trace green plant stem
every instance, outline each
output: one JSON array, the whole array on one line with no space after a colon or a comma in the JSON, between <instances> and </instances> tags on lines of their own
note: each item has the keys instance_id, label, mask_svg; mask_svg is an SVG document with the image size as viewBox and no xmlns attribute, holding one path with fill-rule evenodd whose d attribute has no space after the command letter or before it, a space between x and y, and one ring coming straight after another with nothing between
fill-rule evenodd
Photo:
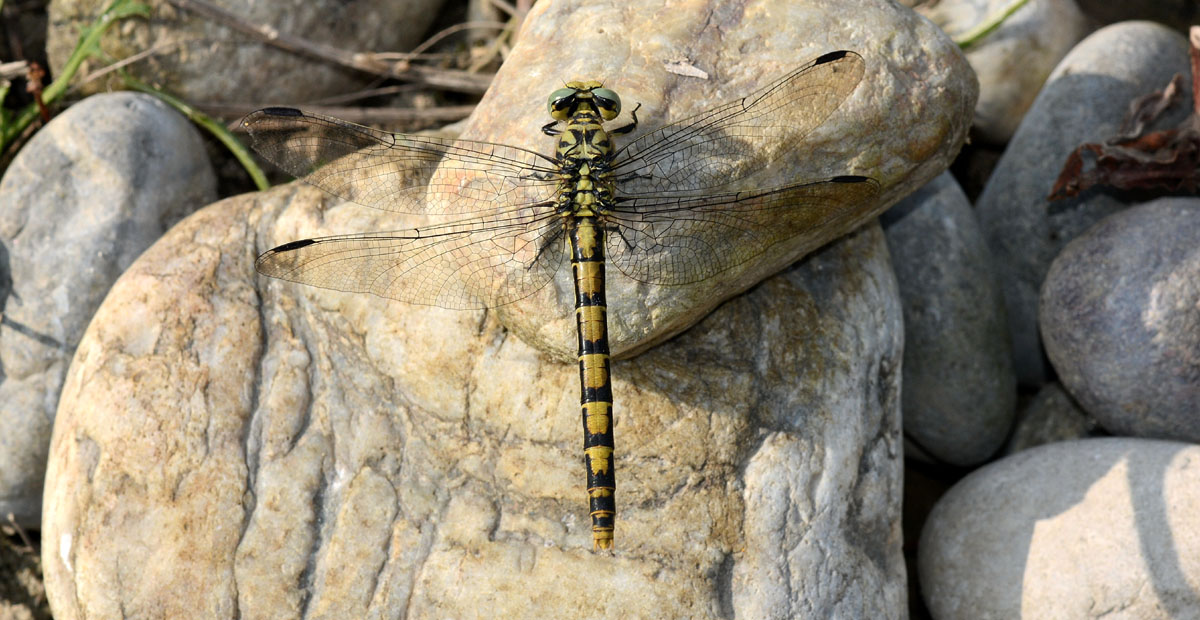
<instances>
[{"instance_id":1,"label":"green plant stem","mask_svg":"<svg viewBox=\"0 0 1200 620\"><path fill-rule=\"evenodd\" d=\"M958 46L963 49L970 47L995 30L1014 13L1026 4L1029 0L1014 0L1003 10L994 14L988 19L978 25L973 29L958 36L955 41Z\"/></svg>"},{"instance_id":2,"label":"green plant stem","mask_svg":"<svg viewBox=\"0 0 1200 620\"><path fill-rule=\"evenodd\" d=\"M80 39L68 60L55 80L42 90L42 100L47 106L58 100L63 94L85 59L98 51L98 43L105 31L114 23L127 17L138 15L147 18L151 13L147 5L129 0L114 0L95 21L81 33ZM39 109L35 101L18 112L11 123L5 125L0 133L0 149L4 148L38 117Z\"/></svg>"}]
</instances>

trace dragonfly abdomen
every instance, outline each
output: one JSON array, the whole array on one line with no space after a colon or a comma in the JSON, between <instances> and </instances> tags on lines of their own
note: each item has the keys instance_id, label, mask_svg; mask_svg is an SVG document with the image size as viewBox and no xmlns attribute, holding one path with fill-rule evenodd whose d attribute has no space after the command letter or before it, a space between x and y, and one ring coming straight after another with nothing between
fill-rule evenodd
<instances>
[{"instance_id":1,"label":"dragonfly abdomen","mask_svg":"<svg viewBox=\"0 0 1200 620\"><path fill-rule=\"evenodd\" d=\"M610 549L613 544L615 509L614 441L612 422L612 396L605 293L604 258L604 230L597 218L589 216L566 217L566 225L571 247L571 261L575 284L579 366L581 386L581 409L584 432L584 449L594 549Z\"/></svg>"}]
</instances>

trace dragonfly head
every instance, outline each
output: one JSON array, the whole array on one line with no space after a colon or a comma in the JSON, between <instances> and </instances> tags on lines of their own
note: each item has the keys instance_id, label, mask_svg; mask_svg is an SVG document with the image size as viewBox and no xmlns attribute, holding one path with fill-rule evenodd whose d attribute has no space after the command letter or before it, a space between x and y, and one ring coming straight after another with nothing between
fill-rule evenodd
<instances>
[{"instance_id":1,"label":"dragonfly head","mask_svg":"<svg viewBox=\"0 0 1200 620\"><path fill-rule=\"evenodd\" d=\"M565 88L554 91L550 96L548 102L549 113L554 120L565 121L580 108L585 106L597 113L605 120L612 120L620 114L621 102L619 97L614 91L602 87L601 83L596 81L574 81L567 83Z\"/></svg>"}]
</instances>

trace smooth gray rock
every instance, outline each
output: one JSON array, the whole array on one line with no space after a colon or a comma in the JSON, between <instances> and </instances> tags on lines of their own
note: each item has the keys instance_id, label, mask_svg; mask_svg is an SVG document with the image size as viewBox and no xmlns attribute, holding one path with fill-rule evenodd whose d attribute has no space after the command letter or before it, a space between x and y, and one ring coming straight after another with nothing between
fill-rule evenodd
<instances>
[{"instance_id":1,"label":"smooth gray rock","mask_svg":"<svg viewBox=\"0 0 1200 620\"><path fill-rule=\"evenodd\" d=\"M1095 435L1098 431L1096 422L1085 413L1070 397L1057 382L1049 382L1044 385L1035 396L1019 413L1011 436L1005 447L1004 454L1008 455L1044 444L1075 439L1082 439Z\"/></svg>"},{"instance_id":2,"label":"smooth gray rock","mask_svg":"<svg viewBox=\"0 0 1200 620\"><path fill-rule=\"evenodd\" d=\"M308 56L275 48L205 16L180 9L168 0L141 0L151 8L150 19L131 18L106 32L100 46L109 56L120 59L154 48L154 54L124 69L145 82L152 83L190 102L257 103L261 105L292 105L362 88L372 79L365 74ZM264 27L352 53L408 51L421 42L444 0L313 0L287 3L228 0L215 3L253 27ZM90 24L111 0L52 0L48 6L50 22L47 38L47 52L51 67L58 73L77 43L81 28ZM81 85L87 93L125 87L115 73L111 78ZM83 73L100 68L94 60L85 61Z\"/></svg>"},{"instance_id":3,"label":"smooth gray rock","mask_svg":"<svg viewBox=\"0 0 1200 620\"><path fill-rule=\"evenodd\" d=\"M1180 34L1164 26L1145 22L1129 22L1109 26L1089 36L1071 51L1056 68L1012 140L977 202L977 214L995 258L1013 340L1015 367L1019 382L1037 387L1045 381L1046 373L1037 326L1037 295L1051 261L1066 243L1103 217L1124 207L1120 200L1098 191L1090 191L1075 199L1050 203L1046 199L1069 153L1084 142L1102 142L1117 132L1131 100L1164 87L1176 72L1189 75L1187 42Z\"/></svg>"},{"instance_id":4,"label":"smooth gray rock","mask_svg":"<svg viewBox=\"0 0 1200 620\"><path fill-rule=\"evenodd\" d=\"M1194 619L1200 614L1200 468L1200 445L1130 438L1102 438L1054 443L1027 450L985 466L963 479L941 498L927 519L920 539L918 563L922 593L932 617L938 620L1006 620L1018 618Z\"/></svg>"},{"instance_id":5,"label":"smooth gray rock","mask_svg":"<svg viewBox=\"0 0 1200 620\"><path fill-rule=\"evenodd\" d=\"M882 218L901 294L905 321L905 344L902 399L905 435L939 460L961 466L982 462L997 450L1007 435L1015 413L1016 384L1002 299L994 275L994 266L974 213L960 187L949 173L944 173L885 213Z\"/></svg>"},{"instance_id":6,"label":"smooth gray rock","mask_svg":"<svg viewBox=\"0 0 1200 620\"><path fill-rule=\"evenodd\" d=\"M966 49L965 53L980 82L980 95L976 107L973 134L991 143L1001 144L1009 140L1053 69L1072 47L1086 35L1089 29L1087 21L1073 0L1031 0L1001 23L999 27ZM940 0L916 5L915 9L957 39L1011 6L1011 0Z\"/></svg>"},{"instance_id":7,"label":"smooth gray rock","mask_svg":"<svg viewBox=\"0 0 1200 620\"><path fill-rule=\"evenodd\" d=\"M49 439L62 384L77 343L113 281L174 222L215 198L215 178L197 131L185 118L151 96L127 93L93 96L69 108L34 136L13 161L0 183L0 347L0 452L0 516L11 511L26 528L40 527L42 484Z\"/></svg>"},{"instance_id":8,"label":"smooth gray rock","mask_svg":"<svg viewBox=\"0 0 1200 620\"><path fill-rule=\"evenodd\" d=\"M1200 442L1200 198L1164 198L1109 216L1067 245L1051 266L1042 290L1040 316L1047 353L1065 388L1104 428L1115 434Z\"/></svg>"}]
</instances>

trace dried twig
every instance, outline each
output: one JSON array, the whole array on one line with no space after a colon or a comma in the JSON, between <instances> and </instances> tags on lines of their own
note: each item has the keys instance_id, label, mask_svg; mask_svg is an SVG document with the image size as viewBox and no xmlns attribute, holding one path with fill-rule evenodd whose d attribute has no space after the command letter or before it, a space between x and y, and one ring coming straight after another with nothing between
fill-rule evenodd
<instances>
[{"instance_id":1,"label":"dried twig","mask_svg":"<svg viewBox=\"0 0 1200 620\"><path fill-rule=\"evenodd\" d=\"M474 109L474 105L442 106L425 109L388 107L384 108L336 106L319 106L305 105L305 111L322 114L365 125L379 125L399 123L426 122L448 122L457 121L469 116ZM190 105L196 109L213 116L225 118L239 118L263 106L256 104L199 103Z\"/></svg>"},{"instance_id":2,"label":"dried twig","mask_svg":"<svg viewBox=\"0 0 1200 620\"><path fill-rule=\"evenodd\" d=\"M1093 186L1102 185L1125 190L1159 189L1194 192L1200 189L1200 74L1200 27L1193 26L1190 33L1193 107L1189 116L1174 128L1146 133L1148 126L1181 98L1183 76L1176 75L1163 90L1140 97L1133 102L1118 133L1104 142L1082 144L1068 156L1048 198L1054 200L1072 197Z\"/></svg>"},{"instance_id":3,"label":"dried twig","mask_svg":"<svg viewBox=\"0 0 1200 620\"><path fill-rule=\"evenodd\" d=\"M439 57L444 55L427 54L426 51L439 41L453 34L467 30L476 29L491 29L502 30L507 27L507 23L495 21L478 21L474 22L464 22L447 27L431 36L408 53L394 52L382 52L374 54L376 58L386 61L409 61L419 59L427 59L433 57Z\"/></svg>"},{"instance_id":4,"label":"dried twig","mask_svg":"<svg viewBox=\"0 0 1200 620\"><path fill-rule=\"evenodd\" d=\"M24 75L28 70L28 65L27 61L22 60L3 63L0 63L0 79L13 79Z\"/></svg>"},{"instance_id":5,"label":"dried twig","mask_svg":"<svg viewBox=\"0 0 1200 620\"><path fill-rule=\"evenodd\" d=\"M347 93L334 95L311 100L305 103L306 106L329 106L342 105L368 98L375 97L389 96L423 90L425 86L417 84L408 83L372 88L367 88Z\"/></svg>"},{"instance_id":6,"label":"dried twig","mask_svg":"<svg viewBox=\"0 0 1200 620\"><path fill-rule=\"evenodd\" d=\"M27 549L27 550L32 551L35 547L25 531L16 520L15 515L11 512L6 513L6 514L6 519L9 525L15 530L16 534L20 537Z\"/></svg>"},{"instance_id":7,"label":"dried twig","mask_svg":"<svg viewBox=\"0 0 1200 620\"><path fill-rule=\"evenodd\" d=\"M166 50L166 49L182 45L185 41L162 41L142 51L100 68L85 75L80 78L79 83L82 84L98 79L109 73L120 70L129 65Z\"/></svg>"}]
</instances>

